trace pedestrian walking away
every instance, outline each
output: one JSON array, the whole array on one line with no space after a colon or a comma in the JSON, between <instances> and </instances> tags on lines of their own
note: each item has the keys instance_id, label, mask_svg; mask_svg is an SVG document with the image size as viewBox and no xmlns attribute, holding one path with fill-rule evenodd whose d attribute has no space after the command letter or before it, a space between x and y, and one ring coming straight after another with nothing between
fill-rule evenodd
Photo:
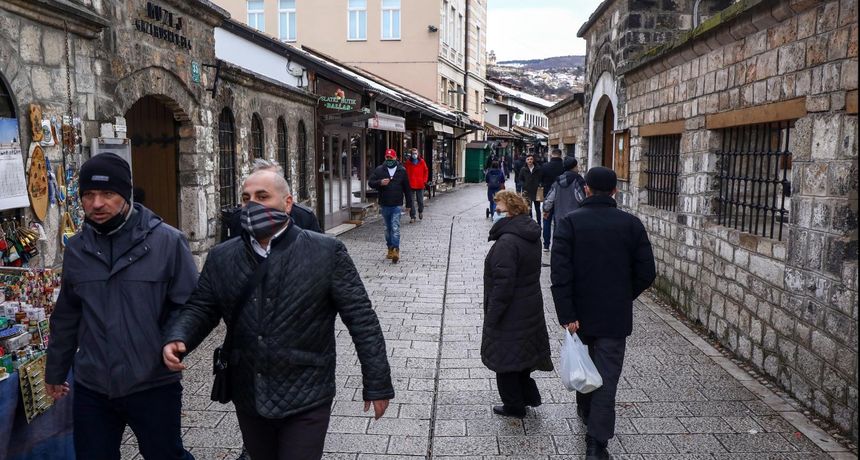
<instances>
[{"instance_id":1,"label":"pedestrian walking away","mask_svg":"<svg viewBox=\"0 0 860 460\"><path fill-rule=\"evenodd\" d=\"M524 167L520 171L519 176L522 189L525 196L529 204L529 216L534 209L534 218L540 227L541 217L541 201L537 195L541 186L542 180L542 168L536 165L534 155L529 154L526 158Z\"/></svg>"},{"instance_id":2,"label":"pedestrian walking away","mask_svg":"<svg viewBox=\"0 0 860 460\"><path fill-rule=\"evenodd\" d=\"M528 216L528 203L519 195L512 191L500 191L494 198L497 204L494 222L489 234L489 240L494 242L485 259L484 272L484 315L481 346L481 359L485 366L496 373L497 386L503 405L492 407L495 414L523 418L526 413L526 406L536 407L541 405L541 396L531 373L536 370L553 371L540 284L541 266L540 226Z\"/></svg>"},{"instance_id":3,"label":"pedestrian walking away","mask_svg":"<svg viewBox=\"0 0 860 460\"><path fill-rule=\"evenodd\" d=\"M299 229L288 217L294 201L284 176L269 170L253 172L242 185L242 236L220 244L210 251L195 290L164 334L163 363L174 372L184 369L181 357L197 348L223 317L227 328L227 338L222 349L229 381L225 397L234 403L244 443L252 460L320 459L322 455L335 389L335 317L340 316L355 344L362 371L364 411L373 406L376 419L384 414L394 393L381 327L355 266L341 240Z\"/></svg>"},{"instance_id":4,"label":"pedestrian walking away","mask_svg":"<svg viewBox=\"0 0 860 460\"><path fill-rule=\"evenodd\" d=\"M499 168L499 163L494 160L486 174L485 181L487 185L487 191L489 204L486 210L486 217L489 218L494 215L496 206L494 197L497 192L505 188L505 177L503 172Z\"/></svg>"},{"instance_id":5,"label":"pedestrian walking away","mask_svg":"<svg viewBox=\"0 0 860 460\"><path fill-rule=\"evenodd\" d=\"M541 184L545 196L550 192L553 185L558 178L564 173L565 169L563 164L562 153L560 149L554 147L550 154L550 161L541 167ZM544 218L542 213L538 214L543 217L543 246L545 251L549 250L552 237L552 225L554 213L551 210Z\"/></svg>"},{"instance_id":6,"label":"pedestrian walking away","mask_svg":"<svg viewBox=\"0 0 860 460\"><path fill-rule=\"evenodd\" d=\"M68 395L70 389L66 377L74 364L73 424L76 459L111 460L120 458L120 446L127 425L134 432L141 456L147 460L186 460L194 457L183 448L181 436L181 374L169 371L162 363L160 353L162 338L161 328L172 323L178 310L190 296L196 284L197 272L188 244L181 232L167 224L150 210L132 201L132 178L129 163L113 153L95 155L80 168L79 194L85 215L85 224L81 232L70 239L64 252L62 288L50 321L51 340L48 348L45 381L49 396L57 400Z\"/></svg>"},{"instance_id":7,"label":"pedestrian walking away","mask_svg":"<svg viewBox=\"0 0 860 460\"><path fill-rule=\"evenodd\" d=\"M397 263L400 258L400 236L401 210L404 203L404 197L409 198L410 192L410 186L406 169L398 163L396 150L388 149L385 154L385 162L374 170L369 179L369 186L379 192L379 203L385 226L385 237L388 250L386 258L392 260L392 263Z\"/></svg>"},{"instance_id":8,"label":"pedestrian walking away","mask_svg":"<svg viewBox=\"0 0 860 460\"><path fill-rule=\"evenodd\" d=\"M417 148L412 148L408 159L405 163L405 167L409 182L410 193L408 199L407 208L409 208L410 219L410 223L416 222L416 203L417 205L418 220L423 220L424 200L424 191L427 185L429 177L429 170L425 161L419 153Z\"/></svg>"},{"instance_id":9,"label":"pedestrian walking away","mask_svg":"<svg viewBox=\"0 0 860 460\"><path fill-rule=\"evenodd\" d=\"M512 164L514 174L515 188L517 193L523 193L523 186L520 180L520 170L525 166L525 162L519 154L514 156L513 166Z\"/></svg>"},{"instance_id":10,"label":"pedestrian walking away","mask_svg":"<svg viewBox=\"0 0 860 460\"><path fill-rule=\"evenodd\" d=\"M572 157L567 157L562 161L565 171L554 183L543 204L543 218L547 219L551 213L553 217L553 223L556 227L559 219L576 210L585 199L585 179L578 173L577 160Z\"/></svg>"},{"instance_id":11,"label":"pedestrian walking away","mask_svg":"<svg viewBox=\"0 0 860 460\"><path fill-rule=\"evenodd\" d=\"M614 436L616 392L622 369L627 337L632 333L634 300L652 284L656 276L654 257L646 231L639 218L618 209L613 197L616 192L617 176L610 168L596 167L586 173L586 198L579 209L559 219L551 254L551 288L559 323L573 333L577 331L603 380L603 386L588 394L576 394L577 412L587 426L586 443L586 455L588 459L608 459L607 442Z\"/></svg>"}]
</instances>

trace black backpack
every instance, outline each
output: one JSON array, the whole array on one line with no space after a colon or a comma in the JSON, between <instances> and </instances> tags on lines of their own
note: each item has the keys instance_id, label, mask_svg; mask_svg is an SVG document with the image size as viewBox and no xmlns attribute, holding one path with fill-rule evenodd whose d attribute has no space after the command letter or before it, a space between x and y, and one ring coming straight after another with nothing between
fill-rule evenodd
<instances>
[{"instance_id":1,"label":"black backpack","mask_svg":"<svg viewBox=\"0 0 860 460\"><path fill-rule=\"evenodd\" d=\"M488 174L488 183L489 187L494 188L498 188L502 185L501 178L501 173L497 170L491 170Z\"/></svg>"}]
</instances>

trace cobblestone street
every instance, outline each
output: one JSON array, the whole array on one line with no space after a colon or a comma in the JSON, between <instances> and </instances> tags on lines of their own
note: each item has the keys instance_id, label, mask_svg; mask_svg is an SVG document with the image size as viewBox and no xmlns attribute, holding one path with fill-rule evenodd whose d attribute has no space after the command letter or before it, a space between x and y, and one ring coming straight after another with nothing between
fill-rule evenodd
<instances>
[{"instance_id":1,"label":"cobblestone street","mask_svg":"<svg viewBox=\"0 0 860 460\"><path fill-rule=\"evenodd\" d=\"M349 460L411 458L519 458L523 459L580 458L584 450L584 427L576 417L574 395L565 390L555 372L534 373L543 397L543 406L530 411L523 421L495 416L490 408L499 402L494 375L480 363L483 259L490 245L486 240L491 221L485 219L486 193L483 186L464 186L431 199L421 222L409 224L407 215L403 222L400 264L386 262L382 223L379 219L342 235L361 274L384 330L397 394L385 416L377 421L362 411L360 367L348 333L338 322L338 394L333 405L325 458ZM825 433L808 424L795 407L771 392L650 299L636 302L634 332L630 338L617 400L617 436L609 444L615 458L776 459L855 458L851 453L825 453L841 449ZM241 437L232 406L210 402L211 350L223 339L223 327L186 359L183 423L185 444L198 459L233 459L240 453ZM563 335L556 319L549 289L549 267L543 267L544 305L556 364ZM125 458L139 458L132 433L126 439Z\"/></svg>"}]
</instances>

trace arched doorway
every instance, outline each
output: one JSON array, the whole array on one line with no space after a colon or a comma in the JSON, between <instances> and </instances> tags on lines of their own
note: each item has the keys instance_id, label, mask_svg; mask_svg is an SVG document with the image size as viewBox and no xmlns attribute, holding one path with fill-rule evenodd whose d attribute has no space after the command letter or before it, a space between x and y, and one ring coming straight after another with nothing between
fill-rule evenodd
<instances>
[{"instance_id":1,"label":"arched doorway","mask_svg":"<svg viewBox=\"0 0 860 460\"><path fill-rule=\"evenodd\" d=\"M132 163L133 181L139 201L158 215L167 223L179 229L178 198L178 178L179 124L175 119L173 111L154 96L145 96L134 103L125 115L132 146Z\"/></svg>"},{"instance_id":2,"label":"arched doorway","mask_svg":"<svg viewBox=\"0 0 860 460\"><path fill-rule=\"evenodd\" d=\"M615 112L612 100L606 95L602 95L595 103L595 108L593 118L591 122L592 129L591 140L591 151L590 166L603 166L609 168L613 167L614 155L613 157L614 148Z\"/></svg>"}]
</instances>

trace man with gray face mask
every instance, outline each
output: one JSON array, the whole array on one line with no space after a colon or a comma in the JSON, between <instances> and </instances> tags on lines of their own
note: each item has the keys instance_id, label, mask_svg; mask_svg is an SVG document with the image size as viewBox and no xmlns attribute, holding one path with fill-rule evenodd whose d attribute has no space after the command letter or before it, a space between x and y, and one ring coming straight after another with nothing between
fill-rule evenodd
<instances>
[{"instance_id":1,"label":"man with gray face mask","mask_svg":"<svg viewBox=\"0 0 860 460\"><path fill-rule=\"evenodd\" d=\"M212 249L203 268L197 288L165 333L163 360L168 368L177 372L183 369L182 357L200 344L223 317L229 338L223 347L229 380L229 399L234 403L245 446L252 460L321 459L335 388L335 354L334 319L338 314L352 336L362 368L364 411L372 405L377 419L384 414L394 394L382 331L359 275L343 243L335 238L300 229L288 217L294 204L286 179L272 170L260 170L251 174L243 183L242 236L227 241Z\"/></svg>"}]
</instances>

